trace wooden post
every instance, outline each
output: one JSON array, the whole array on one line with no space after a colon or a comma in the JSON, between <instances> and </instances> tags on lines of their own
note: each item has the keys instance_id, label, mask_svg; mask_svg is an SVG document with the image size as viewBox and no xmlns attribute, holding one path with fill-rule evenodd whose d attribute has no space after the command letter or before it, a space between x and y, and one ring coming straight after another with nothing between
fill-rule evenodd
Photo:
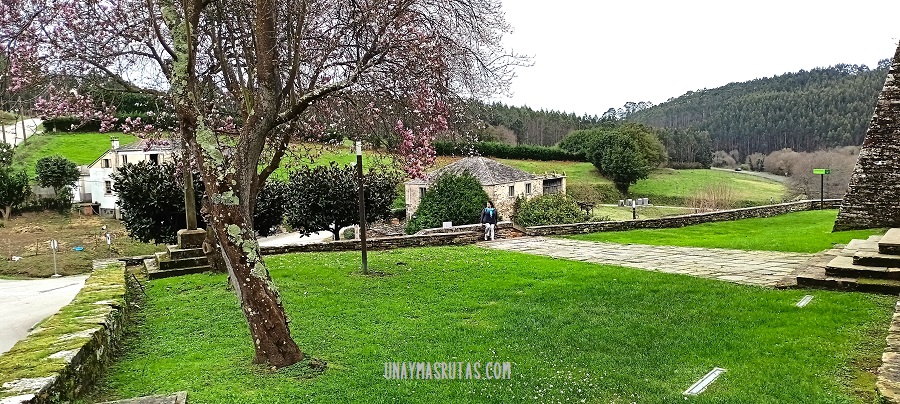
<instances>
[{"instance_id":1,"label":"wooden post","mask_svg":"<svg viewBox=\"0 0 900 404\"><path fill-rule=\"evenodd\" d=\"M26 136L25 120L24 109L22 105L21 95L18 99L19 107L19 114L22 119L21 123L23 133L22 134L23 137L22 142L24 143L25 140L27 135Z\"/></svg>"},{"instance_id":2,"label":"wooden post","mask_svg":"<svg viewBox=\"0 0 900 404\"><path fill-rule=\"evenodd\" d=\"M356 145L357 166L358 188L358 198L359 206L360 226L359 237L361 245L362 257L362 270L363 274L368 274L367 265L366 225L364 191L364 184L361 142L357 140Z\"/></svg>"}]
</instances>

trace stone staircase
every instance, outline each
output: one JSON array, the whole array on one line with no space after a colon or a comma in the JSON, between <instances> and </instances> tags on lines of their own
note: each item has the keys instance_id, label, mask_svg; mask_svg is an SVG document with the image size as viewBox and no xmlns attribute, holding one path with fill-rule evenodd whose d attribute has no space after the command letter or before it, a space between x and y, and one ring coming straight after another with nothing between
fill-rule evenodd
<instances>
[{"instance_id":1,"label":"stone staircase","mask_svg":"<svg viewBox=\"0 0 900 404\"><path fill-rule=\"evenodd\" d=\"M165 252L157 252L154 258L145 259L144 264L150 280L205 272L212 270L201 246L205 232L192 231L196 234L182 234L187 231L181 230L178 236L178 245L167 245Z\"/></svg>"},{"instance_id":2,"label":"stone staircase","mask_svg":"<svg viewBox=\"0 0 900 404\"><path fill-rule=\"evenodd\" d=\"M839 290L846 290L897 295L900 291L900 227L889 230L884 236L872 236L865 240L854 239L841 250L823 267L812 267L797 275L797 285L801 287L814 287Z\"/></svg>"}]
</instances>

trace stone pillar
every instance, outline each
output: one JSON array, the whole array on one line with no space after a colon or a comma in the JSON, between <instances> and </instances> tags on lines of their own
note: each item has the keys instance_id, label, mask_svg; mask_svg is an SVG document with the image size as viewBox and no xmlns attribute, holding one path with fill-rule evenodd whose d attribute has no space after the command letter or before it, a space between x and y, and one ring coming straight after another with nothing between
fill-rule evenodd
<instances>
[{"instance_id":1,"label":"stone pillar","mask_svg":"<svg viewBox=\"0 0 900 404\"><path fill-rule=\"evenodd\" d=\"M887 227L900 227L900 46L898 46L884 86L875 108L848 190L842 201L839 214L834 226L834 231L854 229Z\"/></svg>"}]
</instances>

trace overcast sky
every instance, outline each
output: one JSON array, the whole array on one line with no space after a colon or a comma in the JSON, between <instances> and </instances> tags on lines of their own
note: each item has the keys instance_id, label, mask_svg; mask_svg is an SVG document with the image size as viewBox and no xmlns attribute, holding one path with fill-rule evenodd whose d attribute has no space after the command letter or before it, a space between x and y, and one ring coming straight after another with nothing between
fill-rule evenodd
<instances>
[{"instance_id":1,"label":"overcast sky","mask_svg":"<svg viewBox=\"0 0 900 404\"><path fill-rule=\"evenodd\" d=\"M704 1L700 0L544 0L503 0L507 19L516 31L505 38L507 48L533 57L533 66L519 69L511 87L512 96L498 98L506 104L600 115L611 107L620 107L627 101L650 101L657 104L692 90L718 87L725 84L840 63L876 65L879 59L892 58L900 38L900 0L857 0L853 1L803 0Z\"/></svg>"}]
</instances>

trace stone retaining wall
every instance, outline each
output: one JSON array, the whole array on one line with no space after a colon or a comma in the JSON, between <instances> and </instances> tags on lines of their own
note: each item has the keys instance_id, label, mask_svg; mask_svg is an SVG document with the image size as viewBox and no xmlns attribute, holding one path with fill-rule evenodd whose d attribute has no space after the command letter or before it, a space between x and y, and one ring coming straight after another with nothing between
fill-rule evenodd
<instances>
[{"instance_id":1,"label":"stone retaining wall","mask_svg":"<svg viewBox=\"0 0 900 404\"><path fill-rule=\"evenodd\" d=\"M473 244L484 239L481 225L456 226L449 229L426 229L414 235L385 237L367 239L367 250L385 250L398 248ZM327 252L360 250L361 246L360 240L343 240L339 241L298 245L260 248L262 254L269 255L304 252ZM496 238L507 238L521 236L521 232L515 229L510 222L498 223ZM436 232L441 230L445 230L449 232Z\"/></svg>"},{"instance_id":2,"label":"stone retaining wall","mask_svg":"<svg viewBox=\"0 0 900 404\"><path fill-rule=\"evenodd\" d=\"M883 403L894 404L900 403L900 301L895 306L895 310L886 340L887 344L882 356L882 363L878 371L876 383L876 388Z\"/></svg>"},{"instance_id":3,"label":"stone retaining wall","mask_svg":"<svg viewBox=\"0 0 900 404\"><path fill-rule=\"evenodd\" d=\"M577 234L612 231L619 231L636 229L675 228L704 223L752 218L769 217L794 212L820 209L820 200L805 200L801 201L755 207L683 215L652 219L643 219L624 221L613 221L582 223L562 225L537 226L525 228L526 236L537 236ZM840 203L840 199L825 199L825 208L837 208Z\"/></svg>"},{"instance_id":4,"label":"stone retaining wall","mask_svg":"<svg viewBox=\"0 0 900 404\"><path fill-rule=\"evenodd\" d=\"M128 312L129 283L125 277L125 264L116 260L96 261L94 270L72 302L43 322L23 340L18 342L10 351L0 356L0 404L47 403L73 400L88 389L104 371L123 334Z\"/></svg>"},{"instance_id":5,"label":"stone retaining wall","mask_svg":"<svg viewBox=\"0 0 900 404\"><path fill-rule=\"evenodd\" d=\"M497 225L497 238L510 238L524 235L533 236L560 235L649 228L671 228L711 222L775 216L792 212L820 209L820 203L817 199L780 204L712 212L692 214L653 219L583 223L522 228L510 222L502 222ZM481 224L444 228L424 229L414 235L372 238L367 240L367 248L371 250L383 250L399 248L433 246L473 244L484 239ZM340 241L276 247L261 247L261 253L268 255L304 252L327 252L360 250L361 246L360 240L344 240ZM840 199L825 199L825 208L837 208Z\"/></svg>"}]
</instances>

